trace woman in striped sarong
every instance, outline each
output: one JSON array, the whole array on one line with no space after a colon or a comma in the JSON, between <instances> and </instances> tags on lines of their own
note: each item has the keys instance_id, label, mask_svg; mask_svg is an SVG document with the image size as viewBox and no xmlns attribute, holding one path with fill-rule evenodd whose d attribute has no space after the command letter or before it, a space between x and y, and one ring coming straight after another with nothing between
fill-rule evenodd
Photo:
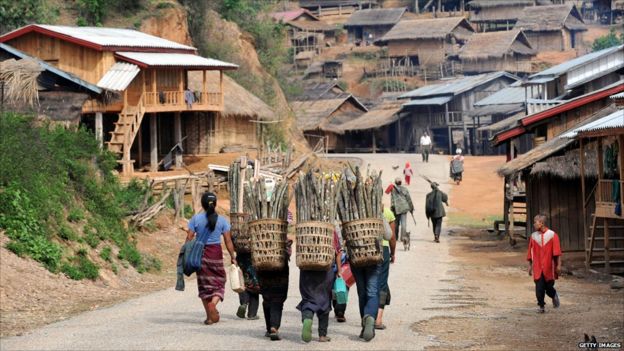
<instances>
[{"instance_id":1,"label":"woman in striped sarong","mask_svg":"<svg viewBox=\"0 0 624 351\"><path fill-rule=\"evenodd\" d=\"M236 264L234 249L230 233L230 225L226 219L216 213L217 198L215 194L207 192L202 195L201 202L203 208L205 212L194 215L188 223L187 240L192 240L195 236L205 244L201 265L201 269L197 273L199 297L202 301L206 314L206 319L204 323L209 325L218 322L220 318L219 313L216 307L219 302L223 300L224 296L226 277L223 260L223 255L221 245L221 236L224 237L226 247L230 255L232 264Z\"/></svg>"}]
</instances>

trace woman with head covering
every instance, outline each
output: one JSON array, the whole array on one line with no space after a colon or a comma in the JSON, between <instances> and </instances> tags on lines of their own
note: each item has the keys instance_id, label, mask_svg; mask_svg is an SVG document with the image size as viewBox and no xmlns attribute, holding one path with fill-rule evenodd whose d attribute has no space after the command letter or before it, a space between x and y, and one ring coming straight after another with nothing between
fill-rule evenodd
<instances>
[{"instance_id":1,"label":"woman with head covering","mask_svg":"<svg viewBox=\"0 0 624 351\"><path fill-rule=\"evenodd\" d=\"M225 244L231 258L231 263L236 264L234 249L230 233L230 225L226 219L216 213L217 199L216 195L209 192L202 194L201 203L205 212L194 215L188 223L187 236L187 241L191 240L195 237L205 245L201 263L201 267L197 274L199 297L202 301L206 314L205 324L210 325L218 322L220 318L219 313L216 307L219 302L223 300L226 277L223 260L223 255L221 245L221 235L225 240Z\"/></svg>"}]
</instances>

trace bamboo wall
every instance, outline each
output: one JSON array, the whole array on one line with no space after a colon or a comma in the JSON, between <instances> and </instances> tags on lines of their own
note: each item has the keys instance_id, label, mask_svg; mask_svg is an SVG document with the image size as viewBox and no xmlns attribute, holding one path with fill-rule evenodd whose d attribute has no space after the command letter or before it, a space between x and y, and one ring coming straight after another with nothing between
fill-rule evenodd
<instances>
[{"instance_id":1,"label":"bamboo wall","mask_svg":"<svg viewBox=\"0 0 624 351\"><path fill-rule=\"evenodd\" d=\"M115 62L115 60L112 52L101 52L65 41L56 38L52 38L38 33L29 33L6 43L30 55L48 62L63 70L76 75L84 80L94 84L98 82L101 78Z\"/></svg>"},{"instance_id":2,"label":"bamboo wall","mask_svg":"<svg viewBox=\"0 0 624 351\"><path fill-rule=\"evenodd\" d=\"M531 73L531 67L530 56L512 55L514 56L505 56L498 58L493 58L474 60L462 60L462 67L464 72L481 73L501 71L505 71L513 73L521 72L522 73Z\"/></svg>"},{"instance_id":3,"label":"bamboo wall","mask_svg":"<svg viewBox=\"0 0 624 351\"><path fill-rule=\"evenodd\" d=\"M531 32L527 31L525 33L528 39L532 46L537 52L544 51L562 51L567 49L564 43L564 37L561 31L553 31L535 32ZM569 40L568 42L568 49L569 47Z\"/></svg>"},{"instance_id":4,"label":"bamboo wall","mask_svg":"<svg viewBox=\"0 0 624 351\"><path fill-rule=\"evenodd\" d=\"M249 121L249 116L233 116L223 117L219 114L215 113L189 113L183 115L183 136L188 137L185 141L185 154L202 155L219 153L222 148L226 146L239 145L246 147L256 147L257 143L256 124Z\"/></svg>"},{"instance_id":5,"label":"bamboo wall","mask_svg":"<svg viewBox=\"0 0 624 351\"><path fill-rule=\"evenodd\" d=\"M550 140L556 136L570 129L611 103L607 97L584 105L578 108L560 114L548 123L547 128L547 140Z\"/></svg>"},{"instance_id":6,"label":"bamboo wall","mask_svg":"<svg viewBox=\"0 0 624 351\"><path fill-rule=\"evenodd\" d=\"M445 42L442 40L402 40L400 41L390 41L388 44L388 55L391 57L418 56L419 65L432 65L442 63L445 59Z\"/></svg>"}]
</instances>

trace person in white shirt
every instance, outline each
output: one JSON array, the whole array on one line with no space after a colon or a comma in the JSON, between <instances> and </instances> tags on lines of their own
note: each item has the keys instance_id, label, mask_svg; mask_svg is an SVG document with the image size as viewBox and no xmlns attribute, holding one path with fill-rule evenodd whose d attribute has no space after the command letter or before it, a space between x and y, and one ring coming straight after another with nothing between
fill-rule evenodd
<instances>
[{"instance_id":1,"label":"person in white shirt","mask_svg":"<svg viewBox=\"0 0 624 351\"><path fill-rule=\"evenodd\" d=\"M424 132L424 135L420 137L420 142L422 157L422 161L428 163L428 159L431 148L431 146L432 142L430 137L427 132Z\"/></svg>"}]
</instances>

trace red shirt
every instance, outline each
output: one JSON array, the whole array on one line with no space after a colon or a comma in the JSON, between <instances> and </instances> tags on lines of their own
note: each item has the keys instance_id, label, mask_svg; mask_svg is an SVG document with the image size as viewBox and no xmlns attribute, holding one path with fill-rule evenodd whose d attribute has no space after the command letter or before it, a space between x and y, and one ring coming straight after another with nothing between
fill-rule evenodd
<instances>
[{"instance_id":1,"label":"red shirt","mask_svg":"<svg viewBox=\"0 0 624 351\"><path fill-rule=\"evenodd\" d=\"M554 258L555 257L561 256L560 240L557 234L552 230L545 228L544 231L537 231L531 234L527 255L527 260L532 262L534 280L539 280L542 274L543 274L546 281L551 281L558 278L555 273Z\"/></svg>"}]
</instances>

